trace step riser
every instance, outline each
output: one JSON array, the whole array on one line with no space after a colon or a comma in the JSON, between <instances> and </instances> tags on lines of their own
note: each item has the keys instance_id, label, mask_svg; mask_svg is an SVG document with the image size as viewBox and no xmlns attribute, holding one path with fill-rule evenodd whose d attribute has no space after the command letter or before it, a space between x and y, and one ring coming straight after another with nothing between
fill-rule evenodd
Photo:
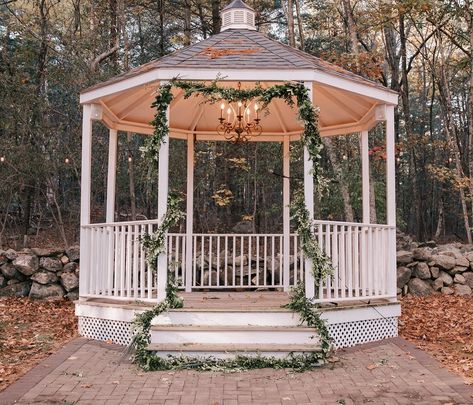
<instances>
[{"instance_id":1,"label":"step riser","mask_svg":"<svg viewBox=\"0 0 473 405\"><path fill-rule=\"evenodd\" d=\"M179 357L181 356L193 358L203 358L210 357L220 359L234 359L237 355L249 357L273 357L282 359L287 357L292 353L288 352L237 352L205 351L187 351L183 352L169 351L157 351L153 353L157 356L163 358L167 358L170 356ZM294 353L296 356L307 352L302 353Z\"/></svg>"},{"instance_id":2,"label":"step riser","mask_svg":"<svg viewBox=\"0 0 473 405\"><path fill-rule=\"evenodd\" d=\"M302 331L249 331L245 330L237 331L169 331L160 330L151 332L151 343L192 343L215 344L300 344L315 345L320 342L316 335L316 331L312 332Z\"/></svg>"},{"instance_id":3,"label":"step riser","mask_svg":"<svg viewBox=\"0 0 473 405\"><path fill-rule=\"evenodd\" d=\"M153 325L191 325L195 326L208 325L218 326L223 325L228 325L231 319L231 325L277 326L297 326L301 323L298 315L291 312L284 311L280 312L200 312L172 311L161 315L151 321Z\"/></svg>"}]
</instances>

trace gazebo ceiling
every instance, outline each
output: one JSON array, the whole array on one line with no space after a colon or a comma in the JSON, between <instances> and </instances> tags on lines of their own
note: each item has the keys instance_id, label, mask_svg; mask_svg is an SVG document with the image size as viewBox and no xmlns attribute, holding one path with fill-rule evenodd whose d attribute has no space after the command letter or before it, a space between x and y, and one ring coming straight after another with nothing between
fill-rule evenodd
<instances>
[{"instance_id":1,"label":"gazebo ceiling","mask_svg":"<svg viewBox=\"0 0 473 405\"><path fill-rule=\"evenodd\" d=\"M107 125L116 129L144 133L153 133L150 124L154 114L151 104L160 81L180 77L186 80L209 81L221 77L221 85L236 87L240 80L243 87L253 87L257 81L266 87L281 82L295 80L312 82L314 103L320 110L320 125L322 135L342 134L368 129L377 119L378 105L397 104L397 94L383 86L301 51L275 41L254 29L251 16L246 16L246 20L239 20L237 12L252 13L251 9L240 10L240 2L236 1L224 31L205 40L148 63L121 75L86 89L81 94L81 103L99 104L102 108L101 118ZM185 101L177 89L170 113L171 136L185 138L189 132L195 132L200 139L216 139L215 130L218 122L219 108L194 97ZM274 136L290 135L298 138L302 125L297 119L297 112L280 100L272 101L266 114L262 114L263 137L272 140Z\"/></svg>"},{"instance_id":2,"label":"gazebo ceiling","mask_svg":"<svg viewBox=\"0 0 473 405\"><path fill-rule=\"evenodd\" d=\"M314 103L319 109L319 122L322 132L342 126L352 127L364 119L379 104L376 100L358 95L344 90L314 83ZM201 97L192 97L184 100L182 89L174 89L174 99L171 105L170 118L171 137L184 138L191 132L195 132L201 139L208 135L208 139L213 139L220 114L219 104L210 104ZM122 123L123 129L137 125L147 130L142 132L148 133L152 130L149 124L153 119L155 111L151 106L158 84L154 82L153 86L144 86L102 98L101 103L110 116ZM302 129L302 124L297 118L297 109L289 107L283 100L275 99L261 115L263 131L267 136L274 136L287 134L297 138ZM242 88L255 87L255 82L242 82ZM238 82L221 82L222 86L236 87ZM261 86L270 87L278 82L260 82Z\"/></svg>"}]
</instances>

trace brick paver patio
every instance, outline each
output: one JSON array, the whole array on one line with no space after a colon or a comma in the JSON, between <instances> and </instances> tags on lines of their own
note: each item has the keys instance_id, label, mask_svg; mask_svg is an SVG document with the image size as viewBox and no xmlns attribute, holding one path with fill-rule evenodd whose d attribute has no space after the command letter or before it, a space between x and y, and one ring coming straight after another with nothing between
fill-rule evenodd
<instances>
[{"instance_id":1,"label":"brick paver patio","mask_svg":"<svg viewBox=\"0 0 473 405\"><path fill-rule=\"evenodd\" d=\"M442 368L438 362L405 341L398 338L363 346L338 353L339 361L309 372L297 373L287 370L266 369L235 373L220 373L185 371L144 373L124 360L122 347L100 343L80 338L67 345L57 353L41 363L16 383L0 394L0 404L18 403L25 404L167 404L199 404L212 405L257 404L380 404L473 404L473 388L466 385L461 379Z\"/></svg>"}]
</instances>

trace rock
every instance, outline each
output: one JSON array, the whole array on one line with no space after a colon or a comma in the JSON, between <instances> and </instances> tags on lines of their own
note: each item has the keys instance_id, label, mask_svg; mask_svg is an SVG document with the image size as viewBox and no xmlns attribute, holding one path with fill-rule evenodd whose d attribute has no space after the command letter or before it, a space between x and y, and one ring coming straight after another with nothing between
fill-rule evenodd
<instances>
[{"instance_id":1,"label":"rock","mask_svg":"<svg viewBox=\"0 0 473 405\"><path fill-rule=\"evenodd\" d=\"M15 279L10 279L12 280L8 280L7 285L10 285L15 284L20 282L19 280Z\"/></svg>"},{"instance_id":2,"label":"rock","mask_svg":"<svg viewBox=\"0 0 473 405\"><path fill-rule=\"evenodd\" d=\"M465 279L465 284L469 286L471 288L473 288L473 272L466 272L462 274Z\"/></svg>"},{"instance_id":3,"label":"rock","mask_svg":"<svg viewBox=\"0 0 473 405\"><path fill-rule=\"evenodd\" d=\"M455 274L454 279L454 283L463 284L465 284L466 280L465 281L465 277L460 274Z\"/></svg>"},{"instance_id":4,"label":"rock","mask_svg":"<svg viewBox=\"0 0 473 405\"><path fill-rule=\"evenodd\" d=\"M400 250L402 251L398 251L396 255L397 263L403 265L409 264L413 260L413 256L412 252L408 251Z\"/></svg>"},{"instance_id":5,"label":"rock","mask_svg":"<svg viewBox=\"0 0 473 405\"><path fill-rule=\"evenodd\" d=\"M75 262L71 262L64 265L63 270L63 272L75 272L78 268L79 267L77 263Z\"/></svg>"},{"instance_id":6,"label":"rock","mask_svg":"<svg viewBox=\"0 0 473 405\"><path fill-rule=\"evenodd\" d=\"M7 285L7 279L3 276L0 275L0 288L1 288Z\"/></svg>"},{"instance_id":7,"label":"rock","mask_svg":"<svg viewBox=\"0 0 473 405\"><path fill-rule=\"evenodd\" d=\"M469 252L465 254L464 256L471 264L473 261L473 252Z\"/></svg>"},{"instance_id":8,"label":"rock","mask_svg":"<svg viewBox=\"0 0 473 405\"><path fill-rule=\"evenodd\" d=\"M468 268L470 264L469 260L464 257L465 256L461 256L456 258L456 266L458 266Z\"/></svg>"},{"instance_id":9,"label":"rock","mask_svg":"<svg viewBox=\"0 0 473 405\"><path fill-rule=\"evenodd\" d=\"M456 259L454 257L444 254L440 254L436 255L432 255L432 261L434 264L434 266L438 267L445 270L449 270L455 267L456 263ZM444 252L447 253L449 252Z\"/></svg>"},{"instance_id":10,"label":"rock","mask_svg":"<svg viewBox=\"0 0 473 405\"><path fill-rule=\"evenodd\" d=\"M18 278L20 278L17 276L23 277L16 269L13 265L9 263L6 263L1 266L0 267L0 271L3 275L4 276L9 279Z\"/></svg>"},{"instance_id":11,"label":"rock","mask_svg":"<svg viewBox=\"0 0 473 405\"><path fill-rule=\"evenodd\" d=\"M61 286L57 284L44 285L34 282L31 287L30 294L29 292L29 297L33 299L57 298L62 298L65 292Z\"/></svg>"},{"instance_id":12,"label":"rock","mask_svg":"<svg viewBox=\"0 0 473 405\"><path fill-rule=\"evenodd\" d=\"M472 289L467 285L459 284L455 284L454 287L455 295L464 296L470 296L472 293Z\"/></svg>"},{"instance_id":13,"label":"rock","mask_svg":"<svg viewBox=\"0 0 473 405\"><path fill-rule=\"evenodd\" d=\"M27 276L31 276L33 274L38 270L39 266L39 261L37 256L33 255L25 254L21 254L13 261L13 265L18 271Z\"/></svg>"},{"instance_id":14,"label":"rock","mask_svg":"<svg viewBox=\"0 0 473 405\"><path fill-rule=\"evenodd\" d=\"M432 282L432 288L436 291L440 291L443 286L443 280L439 278L438 278Z\"/></svg>"},{"instance_id":15,"label":"rock","mask_svg":"<svg viewBox=\"0 0 473 405\"><path fill-rule=\"evenodd\" d=\"M80 247L77 245L73 245L66 249L66 254L68 257L70 261L79 261L80 255Z\"/></svg>"},{"instance_id":16,"label":"rock","mask_svg":"<svg viewBox=\"0 0 473 405\"><path fill-rule=\"evenodd\" d=\"M416 265L420 262L416 261L414 261L410 263L405 265L405 267L412 268L416 266L418 266Z\"/></svg>"},{"instance_id":17,"label":"rock","mask_svg":"<svg viewBox=\"0 0 473 405\"><path fill-rule=\"evenodd\" d=\"M396 294L398 295L402 295L402 289L401 288L397 288L396 290Z\"/></svg>"},{"instance_id":18,"label":"rock","mask_svg":"<svg viewBox=\"0 0 473 405\"><path fill-rule=\"evenodd\" d=\"M453 284L453 278L447 273L443 271L441 271L438 279L441 279L443 282L445 286L449 286Z\"/></svg>"},{"instance_id":19,"label":"rock","mask_svg":"<svg viewBox=\"0 0 473 405\"><path fill-rule=\"evenodd\" d=\"M16 259L18 257L18 253L14 250L12 249L8 249L4 254L8 260L12 261Z\"/></svg>"},{"instance_id":20,"label":"rock","mask_svg":"<svg viewBox=\"0 0 473 405\"><path fill-rule=\"evenodd\" d=\"M70 300L71 301L75 301L79 299L79 293L77 289L66 294L66 298Z\"/></svg>"},{"instance_id":21,"label":"rock","mask_svg":"<svg viewBox=\"0 0 473 405\"><path fill-rule=\"evenodd\" d=\"M430 271L433 279L434 278L435 279L439 277L440 271L438 267L432 266L434 267L430 267Z\"/></svg>"},{"instance_id":22,"label":"rock","mask_svg":"<svg viewBox=\"0 0 473 405\"><path fill-rule=\"evenodd\" d=\"M55 283L58 279L55 273L50 272L46 271L40 271L31 276L31 280L44 285L49 284Z\"/></svg>"},{"instance_id":23,"label":"rock","mask_svg":"<svg viewBox=\"0 0 473 405\"><path fill-rule=\"evenodd\" d=\"M67 255L62 255L60 258L62 264L64 265L70 262L69 257L68 259Z\"/></svg>"},{"instance_id":24,"label":"rock","mask_svg":"<svg viewBox=\"0 0 473 405\"><path fill-rule=\"evenodd\" d=\"M408 293L408 285L406 284L403 288L403 295L407 295Z\"/></svg>"},{"instance_id":25,"label":"rock","mask_svg":"<svg viewBox=\"0 0 473 405\"><path fill-rule=\"evenodd\" d=\"M32 253L39 257L57 256L58 255L64 252L63 251L62 249L46 248L31 248Z\"/></svg>"},{"instance_id":26,"label":"rock","mask_svg":"<svg viewBox=\"0 0 473 405\"><path fill-rule=\"evenodd\" d=\"M419 244L419 247L425 247L434 248L438 245L437 244L435 241L431 240L432 241L423 242Z\"/></svg>"},{"instance_id":27,"label":"rock","mask_svg":"<svg viewBox=\"0 0 473 405\"><path fill-rule=\"evenodd\" d=\"M441 293L447 295L452 295L454 294L454 290L452 288L448 287L442 287L441 289Z\"/></svg>"},{"instance_id":28,"label":"rock","mask_svg":"<svg viewBox=\"0 0 473 405\"><path fill-rule=\"evenodd\" d=\"M40 260L40 264L39 262L40 267L48 271L55 272L62 270L62 264L60 260L56 258L46 257L41 257Z\"/></svg>"},{"instance_id":29,"label":"rock","mask_svg":"<svg viewBox=\"0 0 473 405\"><path fill-rule=\"evenodd\" d=\"M449 274L453 275L464 272L465 271L469 269L467 267L455 266L453 269L449 270Z\"/></svg>"},{"instance_id":30,"label":"rock","mask_svg":"<svg viewBox=\"0 0 473 405\"><path fill-rule=\"evenodd\" d=\"M69 272L65 272L61 274L60 278L62 286L69 292L79 287L79 280L78 276L74 273ZM208 285L208 280L204 280L204 285ZM214 284L211 285L216 285L216 283Z\"/></svg>"},{"instance_id":31,"label":"rock","mask_svg":"<svg viewBox=\"0 0 473 405\"><path fill-rule=\"evenodd\" d=\"M22 281L24 282L17 282L13 284L7 286L0 289L0 296L12 296L21 297L28 296L31 286L31 282L27 281Z\"/></svg>"},{"instance_id":32,"label":"rock","mask_svg":"<svg viewBox=\"0 0 473 405\"><path fill-rule=\"evenodd\" d=\"M410 280L412 273L411 269L410 269L406 267L398 267L397 270L397 287L402 289L408 282Z\"/></svg>"},{"instance_id":33,"label":"rock","mask_svg":"<svg viewBox=\"0 0 473 405\"><path fill-rule=\"evenodd\" d=\"M417 277L421 279L430 279L431 277L431 275L428 264L424 262L419 262L416 267L414 271L414 276Z\"/></svg>"},{"instance_id":34,"label":"rock","mask_svg":"<svg viewBox=\"0 0 473 405\"><path fill-rule=\"evenodd\" d=\"M426 296L434 293L434 289L432 287L427 281L419 279L420 278L412 278L408 283L409 289L409 293L416 296Z\"/></svg>"},{"instance_id":35,"label":"rock","mask_svg":"<svg viewBox=\"0 0 473 405\"><path fill-rule=\"evenodd\" d=\"M428 247L420 247L422 248L417 248L413 250L413 259L416 260L421 261L425 261L427 262L431 260L432 256L432 249Z\"/></svg>"},{"instance_id":36,"label":"rock","mask_svg":"<svg viewBox=\"0 0 473 405\"><path fill-rule=\"evenodd\" d=\"M7 263L8 260L6 256L5 257L5 253L4 251L0 249L0 266L6 263Z\"/></svg>"}]
</instances>

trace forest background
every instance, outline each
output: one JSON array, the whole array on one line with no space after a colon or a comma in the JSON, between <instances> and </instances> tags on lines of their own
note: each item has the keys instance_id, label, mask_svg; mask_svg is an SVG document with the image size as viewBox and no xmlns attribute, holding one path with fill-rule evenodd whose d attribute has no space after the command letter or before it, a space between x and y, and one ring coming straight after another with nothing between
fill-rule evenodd
<instances>
[{"instance_id":1,"label":"forest background","mask_svg":"<svg viewBox=\"0 0 473 405\"><path fill-rule=\"evenodd\" d=\"M78 240L79 227L81 119L79 92L88 86L218 33L220 29L220 11L228 2L221 0L0 0L0 245L14 247L48 244L69 245ZM419 239L472 241L473 211L473 2L467 0L249 0L248 4L257 11L257 29L277 40L315 55L378 82L400 93L395 117L396 131L397 211L398 229ZM229 232L242 229L262 233L282 232L282 144L250 142L241 146L223 142L196 142L194 206L194 231L199 232ZM326 219L356 221L361 220L361 171L359 134L324 139L323 166L327 189L316 197L316 217ZM144 136L131 133L119 133L116 220L155 218L157 206L157 180L138 152ZM383 129L380 125L370 133L371 221L383 223L385 215L385 155ZM104 221L108 139L108 131L100 124L94 124L93 155L93 221ZM171 139L170 188L182 193L186 191L185 142ZM300 145L292 146L292 183L302 176Z\"/></svg>"}]
</instances>

